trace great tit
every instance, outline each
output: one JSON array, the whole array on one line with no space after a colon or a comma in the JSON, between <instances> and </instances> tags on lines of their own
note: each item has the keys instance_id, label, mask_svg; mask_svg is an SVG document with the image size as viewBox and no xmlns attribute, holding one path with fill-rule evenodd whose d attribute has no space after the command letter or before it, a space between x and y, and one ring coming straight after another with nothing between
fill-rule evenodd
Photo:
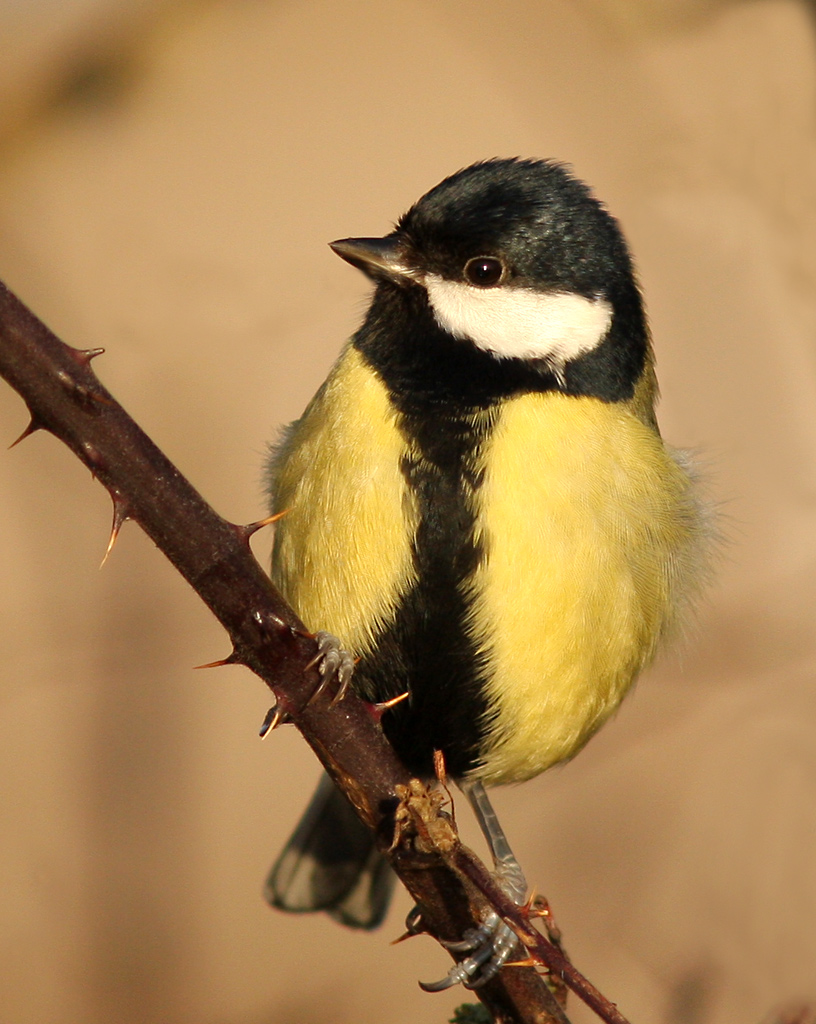
<instances>
[{"instance_id":1,"label":"great tit","mask_svg":"<svg viewBox=\"0 0 816 1024\"><path fill-rule=\"evenodd\" d=\"M509 851L496 836L483 787L524 781L575 755L614 711L698 586L706 522L686 457L662 442L655 417L657 389L648 327L628 248L616 221L583 183L555 161L493 158L456 172L425 194L384 238L350 238L331 243L332 250L373 279L375 287L368 313L301 418L289 427L269 460L274 513L283 512L274 542L273 579L310 629L328 631L357 662L351 686L368 701L383 702L408 693L383 716L382 728L411 773L433 780L435 751L476 807L500 868ZM342 795L324 778L308 811L271 872L266 893L272 904L291 911L324 910L347 925L370 928L382 921L391 891L391 871ZM523 901L523 875L503 872L518 900Z\"/></svg>"}]
</instances>

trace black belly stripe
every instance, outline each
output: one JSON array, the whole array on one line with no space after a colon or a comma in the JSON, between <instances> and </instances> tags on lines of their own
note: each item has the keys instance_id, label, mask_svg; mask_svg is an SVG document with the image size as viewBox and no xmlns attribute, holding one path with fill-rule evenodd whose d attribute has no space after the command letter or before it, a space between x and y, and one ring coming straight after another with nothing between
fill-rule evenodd
<instances>
[{"instance_id":1,"label":"black belly stripe","mask_svg":"<svg viewBox=\"0 0 816 1024\"><path fill-rule=\"evenodd\" d=\"M374 650L359 663L355 675L358 687L370 699L384 700L409 690L412 697L385 713L383 729L410 770L421 776L433 776L433 751L443 751L448 773L458 778L477 765L488 712L483 685L484 666L466 629L468 602L465 584L485 552L476 539L473 494L481 483L477 468L478 454L495 417L482 411L475 429L472 418L460 409L434 407L402 411L401 424L408 443L402 469L417 502L419 520L414 549L417 583L402 599L393 621L378 639Z\"/></svg>"},{"instance_id":2,"label":"black belly stripe","mask_svg":"<svg viewBox=\"0 0 816 1024\"><path fill-rule=\"evenodd\" d=\"M476 541L473 494L479 488L478 457L504 399L526 391L551 389L556 383L551 373L522 360L499 360L441 330L428 304L426 290L419 286L400 287L383 281L378 287L366 320L352 342L384 383L399 415L407 446L402 470L418 504L419 520L414 553L417 583L402 599L393 620L378 638L374 650L360 661L355 672L356 686L368 699L385 700L409 691L412 697L384 714L383 728L410 770L425 778L433 775L433 751L443 751L448 773L459 778L478 765L489 719L483 682L486 670L466 629L468 601L464 584L485 554Z\"/></svg>"}]
</instances>

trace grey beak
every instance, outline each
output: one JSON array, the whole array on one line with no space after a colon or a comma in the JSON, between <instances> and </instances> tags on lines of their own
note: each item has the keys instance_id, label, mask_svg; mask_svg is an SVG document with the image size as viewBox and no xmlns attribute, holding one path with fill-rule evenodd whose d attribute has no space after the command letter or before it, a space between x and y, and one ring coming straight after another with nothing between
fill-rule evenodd
<instances>
[{"instance_id":1,"label":"grey beak","mask_svg":"<svg viewBox=\"0 0 816 1024\"><path fill-rule=\"evenodd\" d=\"M383 238L350 238L329 242L330 247L334 252L353 266L374 277L386 276L398 279L411 278L416 275L406 262L397 242L393 237L387 236Z\"/></svg>"}]
</instances>

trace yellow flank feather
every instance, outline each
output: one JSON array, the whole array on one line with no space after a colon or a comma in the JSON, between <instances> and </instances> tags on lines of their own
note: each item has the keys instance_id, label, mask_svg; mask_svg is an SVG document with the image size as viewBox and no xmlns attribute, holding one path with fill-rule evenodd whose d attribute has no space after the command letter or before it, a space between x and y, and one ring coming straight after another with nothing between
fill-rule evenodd
<instances>
[{"instance_id":1,"label":"yellow flank feather","mask_svg":"<svg viewBox=\"0 0 816 1024\"><path fill-rule=\"evenodd\" d=\"M506 401L481 456L486 478L476 494L478 526L486 553L470 584L474 601L470 628L484 655L489 706L488 745L476 774L486 785L522 781L575 754L616 708L639 671L649 660L695 574L701 519L689 476L646 421L642 407L553 393L523 395Z\"/></svg>"},{"instance_id":2,"label":"yellow flank feather","mask_svg":"<svg viewBox=\"0 0 816 1024\"><path fill-rule=\"evenodd\" d=\"M378 630L391 619L400 596L414 581L412 544L417 522L416 510L400 468L406 441L397 426L397 416L382 382L365 364L356 349L348 346L323 386L285 440L273 465L274 511L287 511L277 528L272 573L275 582L309 628L333 632L356 657L368 651Z\"/></svg>"}]
</instances>

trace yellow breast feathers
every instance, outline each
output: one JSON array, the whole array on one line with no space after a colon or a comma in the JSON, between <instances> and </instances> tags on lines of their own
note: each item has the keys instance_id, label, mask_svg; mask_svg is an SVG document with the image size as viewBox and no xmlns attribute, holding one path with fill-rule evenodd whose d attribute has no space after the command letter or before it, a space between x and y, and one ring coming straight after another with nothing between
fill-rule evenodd
<instances>
[{"instance_id":1,"label":"yellow breast feathers","mask_svg":"<svg viewBox=\"0 0 816 1024\"><path fill-rule=\"evenodd\" d=\"M274 511L287 511L276 533L272 578L309 628L331 631L355 657L368 652L378 631L391 620L399 598L414 582L412 544L417 515L401 468L407 442L397 426L397 414L390 402L386 388L353 347L347 348L319 392L283 443L273 464Z\"/></svg>"},{"instance_id":2,"label":"yellow breast feathers","mask_svg":"<svg viewBox=\"0 0 816 1024\"><path fill-rule=\"evenodd\" d=\"M490 745L484 756L490 769L476 773L488 784L521 781L576 753L615 709L640 669L648 662L695 576L701 530L700 514L688 474L650 427L625 404L548 393L524 395L506 402L483 453L484 482L477 493L477 522L487 554L472 580L473 607L470 628L487 661L487 686L491 711Z\"/></svg>"}]
</instances>

